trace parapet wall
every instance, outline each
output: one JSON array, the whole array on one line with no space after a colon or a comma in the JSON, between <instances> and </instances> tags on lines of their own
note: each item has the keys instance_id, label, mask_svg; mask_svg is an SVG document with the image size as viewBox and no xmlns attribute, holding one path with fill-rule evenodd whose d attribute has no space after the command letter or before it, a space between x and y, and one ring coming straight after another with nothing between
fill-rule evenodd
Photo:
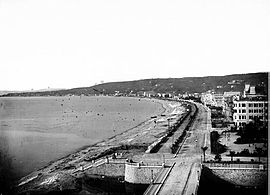
<instances>
[{"instance_id":1,"label":"parapet wall","mask_svg":"<svg viewBox=\"0 0 270 195\"><path fill-rule=\"evenodd\" d=\"M147 166L141 165L138 163L127 163L125 167L125 181L130 183L143 184L150 184L152 179L156 178L156 177L163 167L164 166Z\"/></svg>"}]
</instances>

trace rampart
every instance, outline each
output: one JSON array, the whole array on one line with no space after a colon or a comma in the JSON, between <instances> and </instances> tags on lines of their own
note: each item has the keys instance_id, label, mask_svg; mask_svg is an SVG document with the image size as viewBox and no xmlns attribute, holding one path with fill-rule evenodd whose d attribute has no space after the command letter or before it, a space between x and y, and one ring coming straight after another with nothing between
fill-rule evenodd
<instances>
[{"instance_id":1,"label":"rampart","mask_svg":"<svg viewBox=\"0 0 270 195\"><path fill-rule=\"evenodd\" d=\"M163 167L164 166L148 166L138 163L127 163L125 167L125 181L130 183L143 184L150 184L158 174Z\"/></svg>"}]
</instances>

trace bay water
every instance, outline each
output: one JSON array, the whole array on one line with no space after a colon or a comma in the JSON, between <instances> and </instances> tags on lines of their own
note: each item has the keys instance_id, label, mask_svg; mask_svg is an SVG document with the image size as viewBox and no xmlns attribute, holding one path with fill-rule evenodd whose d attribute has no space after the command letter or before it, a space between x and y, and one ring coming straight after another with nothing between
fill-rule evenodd
<instances>
[{"instance_id":1,"label":"bay water","mask_svg":"<svg viewBox=\"0 0 270 195\"><path fill-rule=\"evenodd\" d=\"M165 110L158 101L154 100L124 97L86 96L74 96L72 97L10 97L0 98L0 174L4 174L8 175L13 179L17 179L43 167L49 163L76 151L83 147L88 146L118 134L135 126L149 119L154 115L160 114Z\"/></svg>"}]
</instances>

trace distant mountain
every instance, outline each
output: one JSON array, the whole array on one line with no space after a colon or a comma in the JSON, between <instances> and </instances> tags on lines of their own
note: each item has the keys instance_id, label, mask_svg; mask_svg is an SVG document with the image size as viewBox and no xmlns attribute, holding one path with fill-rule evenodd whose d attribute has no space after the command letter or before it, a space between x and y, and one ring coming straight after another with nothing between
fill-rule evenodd
<instances>
[{"instance_id":1,"label":"distant mountain","mask_svg":"<svg viewBox=\"0 0 270 195\"><path fill-rule=\"evenodd\" d=\"M198 93L205 92L211 90L222 93L225 91L240 91L242 92L246 83L256 86L256 91L260 93L267 94L268 90L268 75L267 71L262 73L236 74L232 75L220 76L194 77L174 78L158 79L148 79L132 81L118 82L113 82L101 84L89 87L85 87L63 90L40 92L15 93L3 95L6 96L52 96L75 95L80 95L109 94L115 94L117 90L117 92L125 94L136 93L142 91L150 91L162 93L169 93L182 94L186 92L189 93Z\"/></svg>"},{"instance_id":2,"label":"distant mountain","mask_svg":"<svg viewBox=\"0 0 270 195\"><path fill-rule=\"evenodd\" d=\"M46 88L44 89L32 90L16 91L0 90L0 96L3 95L16 93L15 94L27 93L32 92L30 93L37 92L41 92L56 91L62 90L64 89L56 88Z\"/></svg>"},{"instance_id":3,"label":"distant mountain","mask_svg":"<svg viewBox=\"0 0 270 195\"><path fill-rule=\"evenodd\" d=\"M1 91L0 89L0 95L3 95L11 93L17 93L19 91L7 91L5 90Z\"/></svg>"}]
</instances>

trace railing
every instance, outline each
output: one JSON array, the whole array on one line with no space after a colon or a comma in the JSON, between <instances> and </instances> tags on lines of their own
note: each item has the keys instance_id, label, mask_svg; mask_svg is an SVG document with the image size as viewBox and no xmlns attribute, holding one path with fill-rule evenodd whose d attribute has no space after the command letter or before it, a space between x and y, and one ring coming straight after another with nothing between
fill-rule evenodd
<instances>
[{"instance_id":1,"label":"railing","mask_svg":"<svg viewBox=\"0 0 270 195\"><path fill-rule=\"evenodd\" d=\"M204 165L211 169L253 169L266 170L267 168L266 164L246 164L242 163L244 164L228 163L204 163Z\"/></svg>"}]
</instances>

